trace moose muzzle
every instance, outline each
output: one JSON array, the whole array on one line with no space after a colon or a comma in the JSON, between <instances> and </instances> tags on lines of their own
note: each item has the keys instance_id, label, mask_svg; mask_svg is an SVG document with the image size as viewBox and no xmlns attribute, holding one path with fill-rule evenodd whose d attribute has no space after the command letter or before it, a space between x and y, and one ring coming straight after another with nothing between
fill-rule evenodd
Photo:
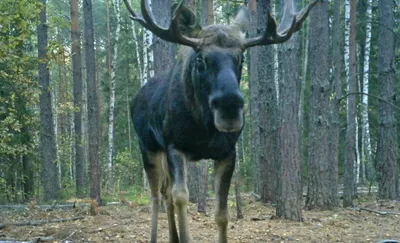
<instances>
[{"instance_id":1,"label":"moose muzzle","mask_svg":"<svg viewBox=\"0 0 400 243\"><path fill-rule=\"evenodd\" d=\"M241 130L244 122L243 117L244 101L243 96L240 92L238 83L236 77L233 75L227 75L226 72L224 76L224 74L219 75L217 87L216 91L212 93L209 97L209 103L214 119L214 124L218 131L223 132L237 132Z\"/></svg>"}]
</instances>

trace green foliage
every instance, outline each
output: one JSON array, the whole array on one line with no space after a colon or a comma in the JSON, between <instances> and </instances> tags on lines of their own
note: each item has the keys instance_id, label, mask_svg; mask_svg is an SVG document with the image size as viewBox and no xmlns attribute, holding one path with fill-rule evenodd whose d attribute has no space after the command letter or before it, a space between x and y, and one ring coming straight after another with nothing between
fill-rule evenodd
<instances>
[{"instance_id":1,"label":"green foliage","mask_svg":"<svg viewBox=\"0 0 400 243\"><path fill-rule=\"evenodd\" d=\"M115 156L114 177L115 181L116 191L124 190L134 185L138 188L141 183L141 177L142 171L139 162L134 160L129 150L125 149L120 152Z\"/></svg>"},{"instance_id":2,"label":"green foliage","mask_svg":"<svg viewBox=\"0 0 400 243\"><path fill-rule=\"evenodd\" d=\"M149 205L150 203L150 196L148 192L142 190L135 187L133 187L130 192L130 200L137 204L137 205L141 205L141 206L145 205Z\"/></svg>"},{"instance_id":3,"label":"green foliage","mask_svg":"<svg viewBox=\"0 0 400 243\"><path fill-rule=\"evenodd\" d=\"M25 0L19 1L5 0L0 2L0 112L0 182L1 194L10 195L6 198L12 198L12 195L20 197L21 186L26 177L19 173L15 178L17 182L7 179L13 174L21 171L21 163L18 162L25 156L36 155L37 142L38 118L35 113L38 102L38 84L35 78L37 59L35 49L36 27L40 10L40 4L36 1L29 1Z\"/></svg>"}]
</instances>

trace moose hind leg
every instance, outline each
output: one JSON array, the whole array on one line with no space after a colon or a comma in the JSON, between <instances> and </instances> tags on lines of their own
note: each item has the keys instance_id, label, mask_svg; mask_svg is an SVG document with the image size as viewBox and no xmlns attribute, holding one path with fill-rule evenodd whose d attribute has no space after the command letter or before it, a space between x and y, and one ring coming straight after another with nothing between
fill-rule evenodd
<instances>
[{"instance_id":1,"label":"moose hind leg","mask_svg":"<svg viewBox=\"0 0 400 243\"><path fill-rule=\"evenodd\" d=\"M215 220L218 227L218 243L226 243L227 241L228 210L227 202L230 185L231 180L235 165L235 160L236 156L234 152L225 159L215 162L215 179L216 201L216 205Z\"/></svg>"},{"instance_id":2,"label":"moose hind leg","mask_svg":"<svg viewBox=\"0 0 400 243\"><path fill-rule=\"evenodd\" d=\"M169 230L169 242L172 243L179 243L179 239L176 226L175 219L175 211L172 196L172 190L171 179L169 175L167 162L164 158L163 161L163 171L165 176L164 180L162 184L161 192L162 194L167 207L167 214Z\"/></svg>"},{"instance_id":3,"label":"moose hind leg","mask_svg":"<svg viewBox=\"0 0 400 243\"><path fill-rule=\"evenodd\" d=\"M152 212L151 238L151 243L157 243L158 214L161 200L160 192L161 172L161 159L162 153L142 152L143 161L144 163L144 167L147 177L149 184L150 190L151 190Z\"/></svg>"},{"instance_id":4,"label":"moose hind leg","mask_svg":"<svg viewBox=\"0 0 400 243\"><path fill-rule=\"evenodd\" d=\"M187 186L187 178L186 157L183 153L173 148L173 146L169 146L167 158L169 171L171 177L172 183L172 191L171 189L172 200L178 217L179 237L181 243L185 243L190 242L190 238L189 233L188 226L187 207L189 199L189 194Z\"/></svg>"}]
</instances>

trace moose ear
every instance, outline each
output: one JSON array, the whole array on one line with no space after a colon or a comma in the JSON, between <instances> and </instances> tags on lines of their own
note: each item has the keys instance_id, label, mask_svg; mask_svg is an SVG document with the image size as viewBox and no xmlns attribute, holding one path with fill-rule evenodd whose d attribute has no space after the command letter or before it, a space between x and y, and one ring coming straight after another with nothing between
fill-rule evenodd
<instances>
[{"instance_id":1,"label":"moose ear","mask_svg":"<svg viewBox=\"0 0 400 243\"><path fill-rule=\"evenodd\" d=\"M182 10L181 14L179 18L180 29L181 33L189 37L197 37L202 28L199 24L197 20L197 18L195 14L192 10L185 6L182 6ZM174 3L171 8L171 10L172 16L179 4L178 3Z\"/></svg>"},{"instance_id":2,"label":"moose ear","mask_svg":"<svg viewBox=\"0 0 400 243\"><path fill-rule=\"evenodd\" d=\"M249 28L251 20L251 17L249 11L246 6L241 6L236 16L234 22L230 25L237 28L241 31L241 32L246 33Z\"/></svg>"}]
</instances>

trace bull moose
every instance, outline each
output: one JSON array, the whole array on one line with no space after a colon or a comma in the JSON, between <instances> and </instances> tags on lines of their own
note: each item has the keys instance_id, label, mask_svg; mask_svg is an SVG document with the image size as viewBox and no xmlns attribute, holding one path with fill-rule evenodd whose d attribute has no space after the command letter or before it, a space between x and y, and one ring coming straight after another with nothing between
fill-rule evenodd
<instances>
[{"instance_id":1,"label":"bull moose","mask_svg":"<svg viewBox=\"0 0 400 243\"><path fill-rule=\"evenodd\" d=\"M190 242L187 211L188 198L187 177L187 163L204 159L213 159L215 163L215 181L216 203L215 220L218 227L218 243L227 242L227 232L228 216L227 199L236 157L235 145L244 125L244 98L239 89L245 50L250 47L282 43L290 38L294 32L298 31L316 1L312 2L300 12L294 13L293 0L284 0L284 8L282 21L278 26L269 12L267 25L263 36L246 39L245 34L250 24L250 14L245 6L241 6L233 23L229 25L212 25L205 27L199 26L194 13L181 2L173 6L172 18L169 28L164 28L156 24L147 1L141 0L142 16L136 15L127 0L123 1L131 14L131 18L163 40L182 45L173 68L169 73L153 78L143 86L131 104L131 114L135 130L138 136L141 153L152 196L152 217L151 242L157 242L158 214L162 195L166 203L170 242ZM175 221L175 212L178 219L179 237Z\"/></svg>"}]
</instances>

